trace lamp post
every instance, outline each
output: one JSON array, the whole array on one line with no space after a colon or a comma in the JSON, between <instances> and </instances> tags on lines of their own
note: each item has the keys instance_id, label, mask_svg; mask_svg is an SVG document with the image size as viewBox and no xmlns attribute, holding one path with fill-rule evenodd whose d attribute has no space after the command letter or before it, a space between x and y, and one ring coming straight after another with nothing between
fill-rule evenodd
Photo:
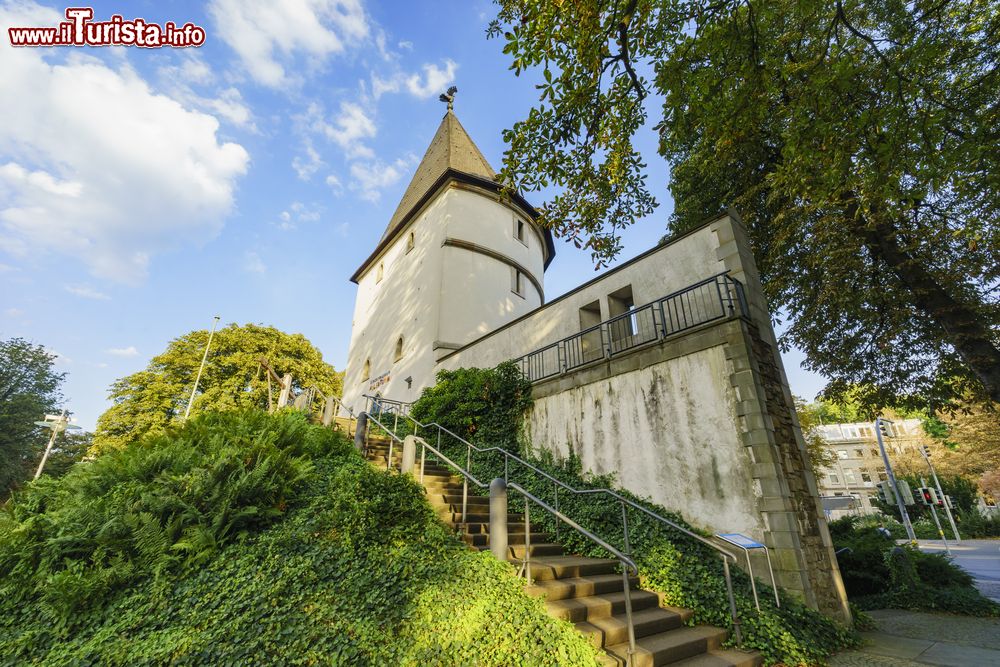
<instances>
[{"instance_id":1,"label":"lamp post","mask_svg":"<svg viewBox=\"0 0 1000 667\"><path fill-rule=\"evenodd\" d=\"M220 319L220 316L214 316L212 328L205 349L192 391L189 399L184 417L185 422L189 416L193 402L207 358L216 327Z\"/></svg>"},{"instance_id":2,"label":"lamp post","mask_svg":"<svg viewBox=\"0 0 1000 667\"><path fill-rule=\"evenodd\" d=\"M81 427L69 424L69 420L67 417L67 411L64 409L61 415L45 415L45 421L39 421L33 422L37 425L51 430L51 434L47 445L33 479L37 480L40 476L46 463L58 434L66 430L79 430Z\"/></svg>"}]
</instances>

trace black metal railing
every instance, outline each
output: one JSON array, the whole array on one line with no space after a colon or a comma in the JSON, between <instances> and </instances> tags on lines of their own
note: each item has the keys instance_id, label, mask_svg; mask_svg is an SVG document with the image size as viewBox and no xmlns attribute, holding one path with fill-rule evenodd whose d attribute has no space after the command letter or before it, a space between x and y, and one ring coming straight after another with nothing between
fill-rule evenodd
<instances>
[{"instance_id":1,"label":"black metal railing","mask_svg":"<svg viewBox=\"0 0 1000 667\"><path fill-rule=\"evenodd\" d=\"M610 358L637 347L660 340L713 321L749 315L743 285L725 273L721 273L615 317L561 340L529 353L515 360L525 377L533 382L542 380L596 361Z\"/></svg>"}]
</instances>

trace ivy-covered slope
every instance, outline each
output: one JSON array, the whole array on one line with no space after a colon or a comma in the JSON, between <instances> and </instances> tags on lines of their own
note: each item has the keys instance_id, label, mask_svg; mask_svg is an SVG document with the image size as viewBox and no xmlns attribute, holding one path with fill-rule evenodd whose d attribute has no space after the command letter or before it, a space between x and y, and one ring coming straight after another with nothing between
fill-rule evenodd
<instances>
[{"instance_id":1,"label":"ivy-covered slope","mask_svg":"<svg viewBox=\"0 0 1000 667\"><path fill-rule=\"evenodd\" d=\"M595 651L568 624L547 617L540 601L527 597L508 565L467 549L434 517L419 487L409 479L372 469L341 437L294 414L227 413L205 415L176 430L77 466L65 478L32 484L0 512L0 665L307 664L380 665L595 665Z\"/></svg>"}]
</instances>

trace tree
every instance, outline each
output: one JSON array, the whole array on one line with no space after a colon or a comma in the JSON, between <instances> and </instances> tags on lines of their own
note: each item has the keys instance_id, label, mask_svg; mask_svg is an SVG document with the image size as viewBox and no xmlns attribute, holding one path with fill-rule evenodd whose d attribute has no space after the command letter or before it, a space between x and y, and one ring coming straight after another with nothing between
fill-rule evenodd
<instances>
[{"instance_id":1,"label":"tree","mask_svg":"<svg viewBox=\"0 0 1000 667\"><path fill-rule=\"evenodd\" d=\"M291 373L295 392L315 385L326 394L341 395L342 374L323 361L321 353L301 334L287 334L272 327L231 324L215 333L207 361L191 411L228 411L253 407L264 409L268 408L268 380L259 363L264 356L278 374ZM170 342L165 352L153 358L145 369L117 381L112 385L109 396L115 404L99 417L94 437L93 452L121 448L145 434L162 432L167 426L183 417L209 336L209 330L196 330ZM277 403L279 387L272 385L273 402Z\"/></svg>"},{"instance_id":2,"label":"tree","mask_svg":"<svg viewBox=\"0 0 1000 667\"><path fill-rule=\"evenodd\" d=\"M825 470L832 467L836 460L836 456L832 450L826 447L826 442L820 434L817 427L822 423L820 408L822 404L814 405L806 404L802 398L795 396L794 401L796 412L805 442L811 469L817 482L825 476Z\"/></svg>"},{"instance_id":3,"label":"tree","mask_svg":"<svg viewBox=\"0 0 1000 667\"><path fill-rule=\"evenodd\" d=\"M73 465L85 458L93 443L93 432L65 431L57 437L43 470L43 475L57 478L63 476L71 469Z\"/></svg>"},{"instance_id":4,"label":"tree","mask_svg":"<svg viewBox=\"0 0 1000 667\"><path fill-rule=\"evenodd\" d=\"M34 421L42 421L46 413L54 412L61 399L60 386L66 374L54 370L55 355L21 338L13 338L0 343L0 499L5 498L16 485L30 478L50 432L35 425Z\"/></svg>"},{"instance_id":5,"label":"tree","mask_svg":"<svg viewBox=\"0 0 1000 667\"><path fill-rule=\"evenodd\" d=\"M553 184L563 191L542 207L542 222L590 250L600 265L618 253L617 230L648 214L654 205L633 138L648 116L647 105L661 102L659 153L669 162L675 208L668 227L677 233L732 205L745 217L771 309L791 319L781 341L804 349L808 367L833 379L826 393L835 398L856 385L868 388L860 398L874 409L904 399L933 407L969 391L980 402L1000 402L1000 150L1000 4L983 0L863 3L858 0L671 0L606 0L583 3L504 0L488 34L504 36L515 73L541 67L540 104L504 135L510 146L501 176L510 186L529 191Z\"/></svg>"}]
</instances>

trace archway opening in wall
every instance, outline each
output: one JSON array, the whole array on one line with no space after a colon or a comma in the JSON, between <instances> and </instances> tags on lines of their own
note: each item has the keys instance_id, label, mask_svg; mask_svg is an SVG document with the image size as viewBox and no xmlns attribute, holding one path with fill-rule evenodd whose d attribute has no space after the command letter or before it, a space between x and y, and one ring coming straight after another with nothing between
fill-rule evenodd
<instances>
[{"instance_id":1,"label":"archway opening in wall","mask_svg":"<svg viewBox=\"0 0 1000 667\"><path fill-rule=\"evenodd\" d=\"M399 361L403 356L403 351L404 341L403 336L399 336L396 342L395 346L394 357L394 361Z\"/></svg>"},{"instance_id":2,"label":"archway opening in wall","mask_svg":"<svg viewBox=\"0 0 1000 667\"><path fill-rule=\"evenodd\" d=\"M363 367L361 381L365 381L369 380L370 376L370 371L371 367L370 360L366 359Z\"/></svg>"},{"instance_id":3,"label":"archway opening in wall","mask_svg":"<svg viewBox=\"0 0 1000 667\"><path fill-rule=\"evenodd\" d=\"M410 232L407 238L406 253L410 252L414 248L415 244L415 237L414 232Z\"/></svg>"}]
</instances>

